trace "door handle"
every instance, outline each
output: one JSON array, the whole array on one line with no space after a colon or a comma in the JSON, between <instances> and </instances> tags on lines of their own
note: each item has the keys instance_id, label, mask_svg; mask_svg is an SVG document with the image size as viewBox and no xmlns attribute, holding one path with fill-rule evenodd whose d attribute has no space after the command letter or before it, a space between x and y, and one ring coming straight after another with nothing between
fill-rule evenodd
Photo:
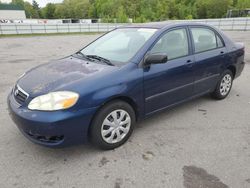
<instances>
[{"instance_id":1,"label":"door handle","mask_svg":"<svg viewBox=\"0 0 250 188\"><path fill-rule=\"evenodd\" d=\"M226 52L222 51L221 50L220 54L224 54Z\"/></svg>"},{"instance_id":2,"label":"door handle","mask_svg":"<svg viewBox=\"0 0 250 188\"><path fill-rule=\"evenodd\" d=\"M190 67L193 65L193 61L191 60L187 60L186 63L187 66Z\"/></svg>"}]
</instances>

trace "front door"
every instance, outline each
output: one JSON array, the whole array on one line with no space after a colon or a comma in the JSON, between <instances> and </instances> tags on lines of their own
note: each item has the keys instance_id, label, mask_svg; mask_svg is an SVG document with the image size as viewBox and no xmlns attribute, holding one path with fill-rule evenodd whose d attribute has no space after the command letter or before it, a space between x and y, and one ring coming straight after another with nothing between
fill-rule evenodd
<instances>
[{"instance_id":1,"label":"front door","mask_svg":"<svg viewBox=\"0 0 250 188\"><path fill-rule=\"evenodd\" d=\"M159 53L166 53L168 56L168 61L163 64L153 64L149 67L144 69L144 85L145 105L145 109L146 115L157 111L171 105L175 104L184 100L192 96L193 94L193 86L194 80L193 69L194 59L193 55L190 55L189 42L186 28L176 28L165 33L158 41L149 52L150 54Z\"/></svg>"}]
</instances>

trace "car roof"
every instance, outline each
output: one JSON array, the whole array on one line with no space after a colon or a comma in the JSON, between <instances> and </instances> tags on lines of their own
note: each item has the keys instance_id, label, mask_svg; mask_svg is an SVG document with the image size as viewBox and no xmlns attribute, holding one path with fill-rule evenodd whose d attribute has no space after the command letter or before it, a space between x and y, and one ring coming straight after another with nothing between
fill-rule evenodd
<instances>
[{"instance_id":1,"label":"car roof","mask_svg":"<svg viewBox=\"0 0 250 188\"><path fill-rule=\"evenodd\" d=\"M168 26L170 29L170 27L185 26L191 25L200 26L207 26L211 27L211 25L206 24L202 23L192 22L151 22L153 23L148 23L136 24L126 25L119 28L148 28L161 29Z\"/></svg>"}]
</instances>

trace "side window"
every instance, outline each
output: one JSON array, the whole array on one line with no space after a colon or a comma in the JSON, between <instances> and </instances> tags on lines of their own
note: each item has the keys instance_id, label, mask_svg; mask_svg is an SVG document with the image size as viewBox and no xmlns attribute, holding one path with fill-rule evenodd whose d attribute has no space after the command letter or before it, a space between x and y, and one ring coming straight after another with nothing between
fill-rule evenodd
<instances>
[{"instance_id":1,"label":"side window","mask_svg":"<svg viewBox=\"0 0 250 188\"><path fill-rule=\"evenodd\" d=\"M188 41L187 34L185 29L178 29L167 32L160 40L159 40L151 50L151 53L165 53L168 55L168 59L170 60L175 58L182 57L188 55L189 51L188 50Z\"/></svg>"},{"instance_id":2,"label":"side window","mask_svg":"<svg viewBox=\"0 0 250 188\"><path fill-rule=\"evenodd\" d=\"M216 34L211 30L207 28L191 28L191 32L193 37L194 42L195 50L196 53L206 51L217 48L217 43Z\"/></svg>"}]
</instances>

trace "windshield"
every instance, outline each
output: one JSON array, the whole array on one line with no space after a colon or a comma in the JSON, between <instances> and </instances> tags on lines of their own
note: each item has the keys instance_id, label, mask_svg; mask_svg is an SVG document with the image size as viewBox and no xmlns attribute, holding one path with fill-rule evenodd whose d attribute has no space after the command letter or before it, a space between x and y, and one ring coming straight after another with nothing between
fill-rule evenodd
<instances>
[{"instance_id":1,"label":"windshield","mask_svg":"<svg viewBox=\"0 0 250 188\"><path fill-rule=\"evenodd\" d=\"M156 29L146 28L123 28L121 29L117 29L109 33L98 39L83 49L81 52L82 53L87 56L93 56L93 55L101 57L106 59L110 61L115 65L120 65L124 64L130 60L146 42L157 30Z\"/></svg>"}]
</instances>

